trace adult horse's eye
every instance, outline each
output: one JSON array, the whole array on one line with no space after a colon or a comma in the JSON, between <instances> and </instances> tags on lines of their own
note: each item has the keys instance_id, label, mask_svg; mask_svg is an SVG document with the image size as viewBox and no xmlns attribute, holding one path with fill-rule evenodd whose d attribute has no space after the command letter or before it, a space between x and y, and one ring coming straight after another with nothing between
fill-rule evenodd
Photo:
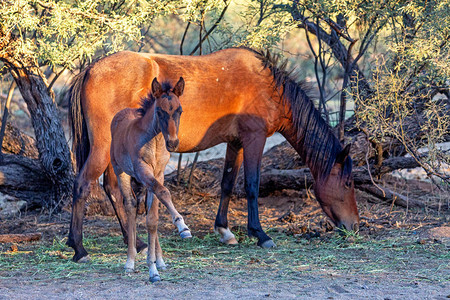
<instances>
[{"instance_id":1,"label":"adult horse's eye","mask_svg":"<svg viewBox=\"0 0 450 300\"><path fill-rule=\"evenodd\" d=\"M344 185L344 186L346 189L350 189L352 185L351 181L346 181Z\"/></svg>"}]
</instances>

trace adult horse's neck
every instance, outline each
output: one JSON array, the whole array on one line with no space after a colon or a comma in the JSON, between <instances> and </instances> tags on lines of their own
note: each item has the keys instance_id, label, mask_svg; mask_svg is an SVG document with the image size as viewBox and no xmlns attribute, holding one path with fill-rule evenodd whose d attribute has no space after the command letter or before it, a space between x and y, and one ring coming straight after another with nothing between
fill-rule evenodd
<instances>
[{"instance_id":1,"label":"adult horse's neck","mask_svg":"<svg viewBox=\"0 0 450 300\"><path fill-rule=\"evenodd\" d=\"M316 180L326 178L329 174L336 160L338 154L342 151L342 147L328 125L314 106L313 102L308 96L302 84L297 82L290 76L291 72L286 71L286 61L279 66L277 66L278 57L272 57L269 52L265 54L255 51L255 55L261 60L263 67L269 69L273 78L273 82L280 95L281 99L273 99L278 103L282 103L285 107L284 112L287 116L287 120L283 122L281 129L279 130L300 155L303 161L307 164Z\"/></svg>"},{"instance_id":2,"label":"adult horse's neck","mask_svg":"<svg viewBox=\"0 0 450 300\"><path fill-rule=\"evenodd\" d=\"M269 69L273 78L273 84L278 91L281 99L272 99L275 101L284 105L284 112L287 116L287 120L285 120L279 130L300 155L303 161L307 164L316 180L326 178L329 174L336 160L338 154L342 151L342 147L328 125L314 106L313 102L308 96L301 84L291 78L291 72L286 71L286 61L278 66L278 57L271 56L269 52L265 54L255 51L253 51L257 57L261 60L263 67Z\"/></svg>"},{"instance_id":3,"label":"adult horse's neck","mask_svg":"<svg viewBox=\"0 0 450 300\"><path fill-rule=\"evenodd\" d=\"M300 84L289 78L285 78L285 81L281 84L283 89L282 100L289 113L289 117L281 133L296 150L310 169L315 179L325 178L329 174L338 154L342 149L340 143L315 107L313 103Z\"/></svg>"}]
</instances>

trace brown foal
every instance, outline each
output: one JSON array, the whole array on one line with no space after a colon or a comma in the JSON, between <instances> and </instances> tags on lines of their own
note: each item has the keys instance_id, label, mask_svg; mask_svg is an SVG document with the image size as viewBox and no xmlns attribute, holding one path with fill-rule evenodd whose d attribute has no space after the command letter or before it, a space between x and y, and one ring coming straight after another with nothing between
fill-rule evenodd
<instances>
[{"instance_id":1,"label":"brown foal","mask_svg":"<svg viewBox=\"0 0 450 300\"><path fill-rule=\"evenodd\" d=\"M151 94L143 100L142 107L138 109L127 108L117 113L111 123L111 162L115 173L118 179L120 189L124 198L125 208L128 219L128 242L127 261L124 268L128 272L134 271L135 258L137 253L136 246L136 216L139 203L132 190L131 181L132 177L147 188L147 200L146 205L147 215L146 220L149 246L147 260L151 282L159 281L160 277L157 269L164 269L165 265L157 233L159 200L166 206L172 217L173 222L177 227L182 238L192 237L189 229L185 224L183 218L177 211L172 203L169 190L163 186L164 180L164 171L170 157L169 151L175 151L178 146L178 129L182 110L179 98L183 93L184 81L182 77L172 89L169 83L160 84L155 77L152 83Z\"/></svg>"}]
</instances>

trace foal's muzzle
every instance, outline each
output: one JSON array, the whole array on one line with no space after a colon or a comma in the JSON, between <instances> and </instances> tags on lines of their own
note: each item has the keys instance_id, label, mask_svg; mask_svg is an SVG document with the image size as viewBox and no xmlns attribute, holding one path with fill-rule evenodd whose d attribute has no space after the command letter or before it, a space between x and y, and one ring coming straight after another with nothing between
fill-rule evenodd
<instances>
[{"instance_id":1,"label":"foal's muzzle","mask_svg":"<svg viewBox=\"0 0 450 300\"><path fill-rule=\"evenodd\" d=\"M170 140L166 141L166 147L168 151L172 152L177 150L179 143L179 139L175 139L177 140Z\"/></svg>"}]
</instances>

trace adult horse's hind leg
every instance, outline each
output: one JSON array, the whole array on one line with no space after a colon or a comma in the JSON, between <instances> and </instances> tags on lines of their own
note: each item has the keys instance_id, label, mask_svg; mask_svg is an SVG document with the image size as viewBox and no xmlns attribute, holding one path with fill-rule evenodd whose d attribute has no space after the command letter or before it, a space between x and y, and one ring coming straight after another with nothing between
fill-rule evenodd
<instances>
[{"instance_id":1,"label":"adult horse's hind leg","mask_svg":"<svg viewBox=\"0 0 450 300\"><path fill-rule=\"evenodd\" d=\"M238 243L233 233L229 230L227 216L228 208L230 199L243 158L242 146L239 144L229 143L228 142L221 186L221 197L215 223L215 232L221 235L220 242L227 244L236 244Z\"/></svg>"},{"instance_id":2,"label":"adult horse's hind leg","mask_svg":"<svg viewBox=\"0 0 450 300\"><path fill-rule=\"evenodd\" d=\"M120 225L124 240L125 243L128 244L128 236L127 229L128 227L127 222L127 218L124 207L122 194L118 185L118 181L116 177L111 164L109 164L104 174L104 180L103 185L106 193L113 207ZM147 244L142 241L136 236L136 248L138 253L147 248Z\"/></svg>"},{"instance_id":3,"label":"adult horse's hind leg","mask_svg":"<svg viewBox=\"0 0 450 300\"><path fill-rule=\"evenodd\" d=\"M266 136L255 133L251 133L243 138L244 158L245 186L248 208L248 236L258 237L258 246L265 248L277 247L272 240L262 229L259 218L258 207L258 201L260 177L260 167Z\"/></svg>"},{"instance_id":4,"label":"adult horse's hind leg","mask_svg":"<svg viewBox=\"0 0 450 300\"><path fill-rule=\"evenodd\" d=\"M82 241L82 230L84 214L85 204L87 198L90 192L92 182L87 180L80 176L79 175L74 184L73 193L72 213L69 234L66 244L74 249L75 253L72 260L76 262L85 262L89 260L88 254L83 246Z\"/></svg>"},{"instance_id":5,"label":"adult horse's hind leg","mask_svg":"<svg viewBox=\"0 0 450 300\"><path fill-rule=\"evenodd\" d=\"M88 260L88 254L82 243L82 230L85 205L86 200L90 193L92 184L94 184L102 173L105 170L109 160L109 156L107 151L102 151L102 149L93 150L91 147L91 152L79 174L75 182L73 192L73 198L71 222L68 239L66 244L75 250L75 254L73 257L73 261L78 262L83 262Z\"/></svg>"}]
</instances>

